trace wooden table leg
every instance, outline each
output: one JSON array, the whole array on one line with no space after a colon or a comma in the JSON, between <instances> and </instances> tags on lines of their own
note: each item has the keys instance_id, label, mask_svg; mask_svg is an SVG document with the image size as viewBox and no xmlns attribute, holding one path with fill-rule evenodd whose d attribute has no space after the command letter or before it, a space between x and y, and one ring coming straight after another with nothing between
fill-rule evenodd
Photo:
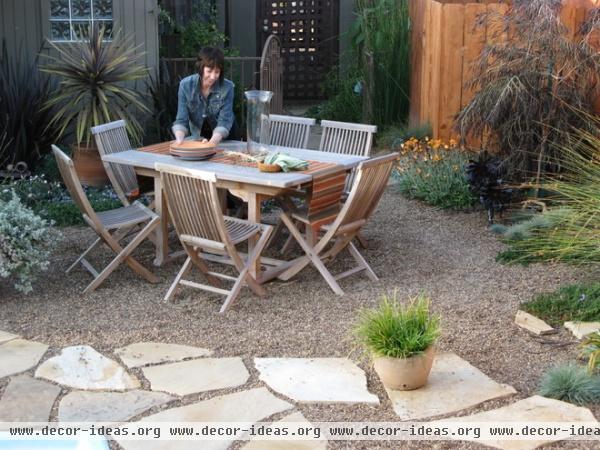
<instances>
[{"instance_id":1,"label":"wooden table leg","mask_svg":"<svg viewBox=\"0 0 600 450\"><path fill-rule=\"evenodd\" d=\"M168 244L168 210L165 197L162 188L162 184L160 176L155 176L154 179L155 205L155 211L161 219L161 223L156 229L156 256L154 262L154 266L161 266L166 262L169 253Z\"/></svg>"},{"instance_id":2,"label":"wooden table leg","mask_svg":"<svg viewBox=\"0 0 600 450\"><path fill-rule=\"evenodd\" d=\"M261 223L261 207L262 195L254 192L248 192L248 221L255 223ZM254 265L250 270L250 274L257 280L260 278L261 274L260 258L259 257ZM248 254L250 254L258 241L258 237L254 237L249 239L248 244Z\"/></svg>"}]
</instances>

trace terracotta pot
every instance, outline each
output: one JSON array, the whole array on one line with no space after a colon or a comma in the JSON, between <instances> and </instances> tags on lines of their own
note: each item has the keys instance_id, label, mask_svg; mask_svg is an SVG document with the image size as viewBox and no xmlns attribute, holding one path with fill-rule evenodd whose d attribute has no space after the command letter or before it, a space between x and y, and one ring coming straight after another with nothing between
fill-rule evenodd
<instances>
[{"instance_id":1,"label":"terracotta pot","mask_svg":"<svg viewBox=\"0 0 600 450\"><path fill-rule=\"evenodd\" d=\"M95 144L93 145L74 145L71 146L75 169L80 179L81 183L90 186L101 187L109 183L108 177L105 170L98 150Z\"/></svg>"},{"instance_id":2,"label":"terracotta pot","mask_svg":"<svg viewBox=\"0 0 600 450\"><path fill-rule=\"evenodd\" d=\"M432 345L425 352L413 357L405 358L374 357L374 368L385 387L392 390L412 390L420 388L426 384L434 359L435 351Z\"/></svg>"}]
</instances>

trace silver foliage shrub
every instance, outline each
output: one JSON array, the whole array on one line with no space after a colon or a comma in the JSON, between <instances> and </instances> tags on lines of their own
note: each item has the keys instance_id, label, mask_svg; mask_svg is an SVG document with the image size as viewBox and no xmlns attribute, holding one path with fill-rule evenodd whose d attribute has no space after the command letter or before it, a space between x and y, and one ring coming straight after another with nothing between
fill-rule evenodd
<instances>
[{"instance_id":1,"label":"silver foliage shrub","mask_svg":"<svg viewBox=\"0 0 600 450\"><path fill-rule=\"evenodd\" d=\"M14 287L21 292L26 293L32 291L32 283L38 273L47 270L49 263L50 248L54 238L49 222L36 215L33 211L22 204L17 195L13 193L12 198L8 200L0 200L0 278L14 278Z\"/></svg>"}]
</instances>

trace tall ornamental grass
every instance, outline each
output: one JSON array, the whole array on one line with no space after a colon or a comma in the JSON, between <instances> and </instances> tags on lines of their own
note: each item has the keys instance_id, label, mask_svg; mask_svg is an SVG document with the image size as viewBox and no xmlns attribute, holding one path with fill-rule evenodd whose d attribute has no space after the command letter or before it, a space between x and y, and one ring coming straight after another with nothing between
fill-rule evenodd
<instances>
[{"instance_id":1,"label":"tall ornamental grass","mask_svg":"<svg viewBox=\"0 0 600 450\"><path fill-rule=\"evenodd\" d=\"M498 255L498 259L503 262L562 261L577 264L600 264L600 135L597 128L596 132L580 131L577 135L578 141L564 147L562 151L564 156L561 163L565 170L565 174L550 180L543 186L554 194L553 207L541 214L549 221L539 221L540 226L530 226L526 233L511 240L507 239L510 248Z\"/></svg>"},{"instance_id":2,"label":"tall ornamental grass","mask_svg":"<svg viewBox=\"0 0 600 450\"><path fill-rule=\"evenodd\" d=\"M366 89L371 89L373 122L379 126L405 122L408 116L409 108L410 54L410 21L408 0L356 0L357 17L353 24L352 33L352 45L358 61ZM366 54L372 55L372 66L369 65Z\"/></svg>"}]
</instances>

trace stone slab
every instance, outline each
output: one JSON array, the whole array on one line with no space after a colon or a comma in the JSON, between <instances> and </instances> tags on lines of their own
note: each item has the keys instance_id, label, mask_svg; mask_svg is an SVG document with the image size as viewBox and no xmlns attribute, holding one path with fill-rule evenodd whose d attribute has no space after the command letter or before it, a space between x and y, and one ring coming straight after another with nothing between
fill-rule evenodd
<instances>
[{"instance_id":1,"label":"stone slab","mask_svg":"<svg viewBox=\"0 0 600 450\"><path fill-rule=\"evenodd\" d=\"M120 390L135 389L140 387L139 380L127 373L124 368L111 359L107 358L89 346L71 346L63 349L60 355L51 358L40 365L36 371L35 377L44 378L69 387L86 390Z\"/></svg>"},{"instance_id":2,"label":"stone slab","mask_svg":"<svg viewBox=\"0 0 600 450\"><path fill-rule=\"evenodd\" d=\"M292 440L262 440L257 437L250 439L249 443L242 447L245 450L327 450L327 440L300 440L296 441ZM313 428L312 424L299 412L296 412L276 422L278 424L286 425L293 422L299 426L304 427ZM272 427L267 428L272 429Z\"/></svg>"},{"instance_id":3,"label":"stone slab","mask_svg":"<svg viewBox=\"0 0 600 450\"><path fill-rule=\"evenodd\" d=\"M579 339L582 339L588 335L598 331L600 331L600 322L578 322L570 321L564 323L565 328L572 332L575 337Z\"/></svg>"},{"instance_id":4,"label":"stone slab","mask_svg":"<svg viewBox=\"0 0 600 450\"><path fill-rule=\"evenodd\" d=\"M515 323L520 327L537 335L545 335L555 333L558 331L552 327L542 320L524 311L519 310L515 317Z\"/></svg>"},{"instance_id":5,"label":"stone slab","mask_svg":"<svg viewBox=\"0 0 600 450\"><path fill-rule=\"evenodd\" d=\"M237 357L229 358L206 358L148 367L141 370L151 385L151 389L178 395L183 395L239 386L245 383L249 379L249 374L241 358Z\"/></svg>"},{"instance_id":6,"label":"stone slab","mask_svg":"<svg viewBox=\"0 0 600 450\"><path fill-rule=\"evenodd\" d=\"M1 343L18 338L20 336L11 333L0 330L0 343Z\"/></svg>"},{"instance_id":7,"label":"stone slab","mask_svg":"<svg viewBox=\"0 0 600 450\"><path fill-rule=\"evenodd\" d=\"M184 345L150 342L138 342L116 350L115 352L126 366L131 368L135 367L139 367L151 364L157 364L181 361L188 358L195 358L208 356L212 355L212 351L208 349Z\"/></svg>"},{"instance_id":8,"label":"stone slab","mask_svg":"<svg viewBox=\"0 0 600 450\"><path fill-rule=\"evenodd\" d=\"M139 423L150 422L257 422L275 414L291 409L293 405L276 397L265 388L257 388L217 397L192 404L160 412L143 418ZM165 440L161 441L143 441L117 440L124 450L171 450L175 448L179 450L226 450L238 436L234 436L231 440L215 441L177 441L177 446L173 447L174 442Z\"/></svg>"},{"instance_id":9,"label":"stone slab","mask_svg":"<svg viewBox=\"0 0 600 450\"><path fill-rule=\"evenodd\" d=\"M45 381L36 379L27 374L12 377L6 388L0 402L0 422L48 422L51 410L56 399L60 393L61 388Z\"/></svg>"},{"instance_id":10,"label":"stone slab","mask_svg":"<svg viewBox=\"0 0 600 450\"><path fill-rule=\"evenodd\" d=\"M21 339L12 339L0 345L0 362L0 378L19 373L27 370L35 366L40 360L48 348L48 346L38 342Z\"/></svg>"},{"instance_id":11,"label":"stone slab","mask_svg":"<svg viewBox=\"0 0 600 450\"><path fill-rule=\"evenodd\" d=\"M394 410L401 420L414 420L452 413L477 405L485 401L517 393L513 387L495 382L469 363L454 353L442 353L436 355L428 381L424 387L411 391L397 391L386 389Z\"/></svg>"},{"instance_id":12,"label":"stone slab","mask_svg":"<svg viewBox=\"0 0 600 450\"><path fill-rule=\"evenodd\" d=\"M367 390L367 381L364 371L347 358L254 358L255 365L260 373L260 379L266 383L274 390L298 402L339 403L349 404L364 403L378 405L379 401L378 397Z\"/></svg>"},{"instance_id":13,"label":"stone slab","mask_svg":"<svg viewBox=\"0 0 600 450\"><path fill-rule=\"evenodd\" d=\"M126 421L151 408L175 399L168 394L138 390L134 390L122 393L112 392L92 392L78 391L67 394L60 402L58 416L59 422L115 422Z\"/></svg>"},{"instance_id":14,"label":"stone slab","mask_svg":"<svg viewBox=\"0 0 600 450\"><path fill-rule=\"evenodd\" d=\"M536 395L504 407L471 415L445 419L432 423L455 422L491 422L500 427L503 422L515 422L519 423L530 422L596 422L595 417L588 408L578 407L572 404ZM538 440L516 441L502 440L478 441L478 443L506 450L531 450L545 444L558 441L545 438Z\"/></svg>"}]
</instances>

